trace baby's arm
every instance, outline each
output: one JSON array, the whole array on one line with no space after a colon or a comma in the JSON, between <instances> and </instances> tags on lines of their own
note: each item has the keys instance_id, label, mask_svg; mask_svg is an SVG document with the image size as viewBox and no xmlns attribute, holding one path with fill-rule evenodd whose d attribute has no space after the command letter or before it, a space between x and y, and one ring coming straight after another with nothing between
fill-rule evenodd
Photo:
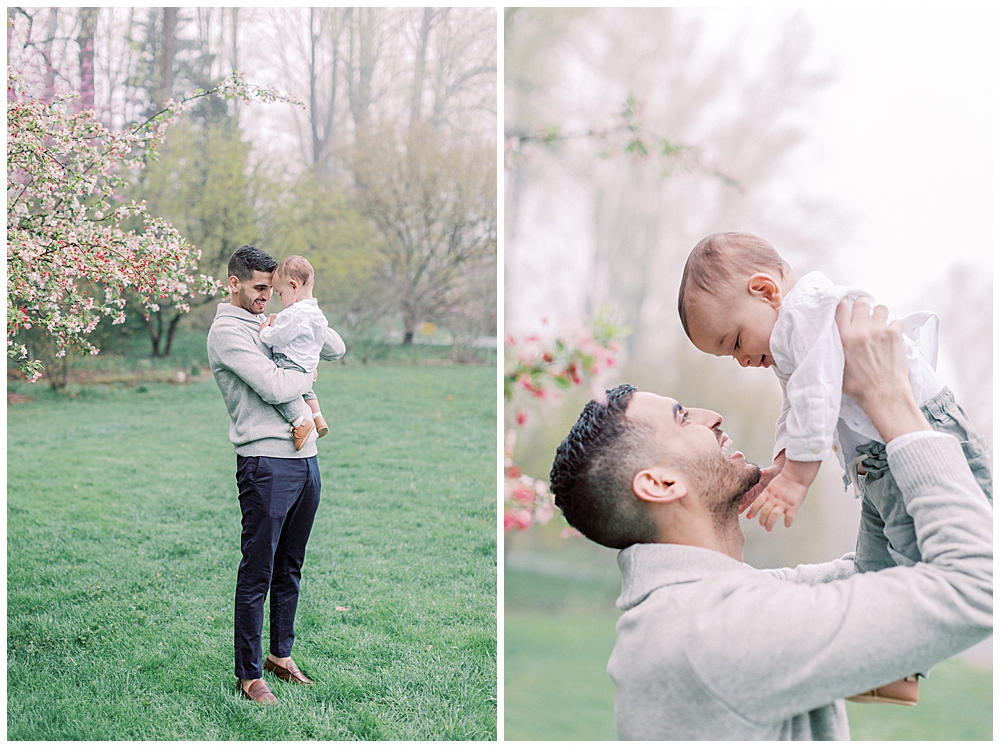
<instances>
[{"instance_id":1,"label":"baby's arm","mask_svg":"<svg viewBox=\"0 0 1000 748\"><path fill-rule=\"evenodd\" d=\"M746 519L753 519L759 512L761 525L770 532L782 514L785 518L784 524L787 528L791 526L798 508L804 499L809 487L817 475L821 461L805 462L786 459L783 452L776 459L776 466L779 459L784 462L779 474L773 478L764 491L754 500L746 514Z\"/></svg>"}]
</instances>

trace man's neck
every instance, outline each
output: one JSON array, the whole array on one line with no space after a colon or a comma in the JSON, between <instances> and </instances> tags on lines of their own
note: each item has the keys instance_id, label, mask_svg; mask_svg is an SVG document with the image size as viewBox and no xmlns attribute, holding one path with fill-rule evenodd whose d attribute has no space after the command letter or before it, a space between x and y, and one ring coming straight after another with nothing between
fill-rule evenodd
<instances>
[{"instance_id":1,"label":"man's neck","mask_svg":"<svg viewBox=\"0 0 1000 748\"><path fill-rule=\"evenodd\" d=\"M745 541L745 536L739 524L738 514L736 515L722 527L716 529L716 537L718 544L716 550L729 556L742 563L743 561L743 552Z\"/></svg>"},{"instance_id":2,"label":"man's neck","mask_svg":"<svg viewBox=\"0 0 1000 748\"><path fill-rule=\"evenodd\" d=\"M701 547L724 554L742 563L745 537L740 525L737 510L734 506L732 511L727 511L725 515L699 514L695 516L674 514L672 518L666 518L661 522L660 542Z\"/></svg>"}]
</instances>

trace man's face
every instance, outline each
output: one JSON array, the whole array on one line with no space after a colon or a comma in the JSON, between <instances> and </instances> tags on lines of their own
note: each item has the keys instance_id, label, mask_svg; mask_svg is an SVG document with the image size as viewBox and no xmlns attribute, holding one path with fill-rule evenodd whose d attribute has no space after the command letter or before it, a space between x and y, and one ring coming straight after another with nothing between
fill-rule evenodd
<instances>
[{"instance_id":1,"label":"man's face","mask_svg":"<svg viewBox=\"0 0 1000 748\"><path fill-rule=\"evenodd\" d=\"M674 466L682 466L692 487L712 505L727 505L733 502L738 506L739 498L759 481L760 467L746 462L744 455L737 450L728 455L732 443L721 427L722 417L713 411L697 408L686 408L674 399L647 392L635 392L625 413L628 419L640 419L653 426L661 457Z\"/></svg>"},{"instance_id":2,"label":"man's face","mask_svg":"<svg viewBox=\"0 0 1000 748\"><path fill-rule=\"evenodd\" d=\"M272 273L254 270L250 279L242 281L235 276L229 276L230 303L240 307L255 315L261 314L272 293L271 281Z\"/></svg>"}]
</instances>

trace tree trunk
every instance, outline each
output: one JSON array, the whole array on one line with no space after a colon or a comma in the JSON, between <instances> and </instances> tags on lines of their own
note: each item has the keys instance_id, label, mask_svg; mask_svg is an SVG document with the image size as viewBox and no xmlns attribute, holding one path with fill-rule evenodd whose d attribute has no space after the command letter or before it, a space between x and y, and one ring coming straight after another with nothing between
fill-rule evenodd
<instances>
[{"instance_id":1,"label":"tree trunk","mask_svg":"<svg viewBox=\"0 0 1000 748\"><path fill-rule=\"evenodd\" d=\"M239 22L238 18L239 10L238 6L230 8L231 14L231 70L235 70L239 69L238 60L238 42ZM237 127L239 123L240 103L240 98L233 98L232 101L234 109L234 117Z\"/></svg>"},{"instance_id":2,"label":"tree trunk","mask_svg":"<svg viewBox=\"0 0 1000 748\"><path fill-rule=\"evenodd\" d=\"M181 314L177 313L171 320L168 329L166 343L162 356L165 357L169 356L171 349L177 326L181 318Z\"/></svg>"},{"instance_id":3,"label":"tree trunk","mask_svg":"<svg viewBox=\"0 0 1000 748\"><path fill-rule=\"evenodd\" d=\"M80 97L77 105L80 111L94 108L94 81L95 77L94 64L94 56L95 36L100 8L80 8L80 29L77 39L79 47L79 58L81 82L80 87Z\"/></svg>"},{"instance_id":4,"label":"tree trunk","mask_svg":"<svg viewBox=\"0 0 1000 748\"><path fill-rule=\"evenodd\" d=\"M371 94L372 79L378 55L378 51L375 41L376 9L372 8L349 9L348 20L356 16L356 22L349 31L350 38L348 72L348 96L356 131L360 133L367 131L370 118Z\"/></svg>"},{"instance_id":5,"label":"tree trunk","mask_svg":"<svg viewBox=\"0 0 1000 748\"><path fill-rule=\"evenodd\" d=\"M403 321L404 329L403 346L412 345L413 341L414 333L417 321L417 314L415 309L408 304L404 303L403 308Z\"/></svg>"},{"instance_id":6,"label":"tree trunk","mask_svg":"<svg viewBox=\"0 0 1000 748\"><path fill-rule=\"evenodd\" d=\"M162 322L159 312L155 312L144 318L146 326L150 336L152 347L152 354L155 358L160 356L159 350L162 328ZM154 324L154 317L156 321Z\"/></svg>"},{"instance_id":7,"label":"tree trunk","mask_svg":"<svg viewBox=\"0 0 1000 748\"><path fill-rule=\"evenodd\" d=\"M156 71L154 97L154 106L159 108L170 98L173 87L174 75L174 61L176 53L176 32L178 17L178 7L167 7L163 8L162 25L159 42L156 48Z\"/></svg>"},{"instance_id":8,"label":"tree trunk","mask_svg":"<svg viewBox=\"0 0 1000 748\"><path fill-rule=\"evenodd\" d=\"M410 121L409 126L410 130L420 121L427 48L434 15L433 8L424 8L423 17L414 68L414 78L411 93Z\"/></svg>"},{"instance_id":9,"label":"tree trunk","mask_svg":"<svg viewBox=\"0 0 1000 748\"><path fill-rule=\"evenodd\" d=\"M309 83L310 95L309 116L312 140L312 162L314 166L319 163L323 149L325 132L320 134L321 125L319 121L317 84L318 86L318 74L316 58L317 48L321 36L322 24L319 31L315 29L317 8L309 7L310 50L309 71Z\"/></svg>"},{"instance_id":10,"label":"tree trunk","mask_svg":"<svg viewBox=\"0 0 1000 748\"><path fill-rule=\"evenodd\" d=\"M54 39L58 30L58 8L52 8L45 43L42 49L45 63L45 86L41 99L47 103L52 101L55 95L55 87L57 72L52 60L53 48Z\"/></svg>"}]
</instances>

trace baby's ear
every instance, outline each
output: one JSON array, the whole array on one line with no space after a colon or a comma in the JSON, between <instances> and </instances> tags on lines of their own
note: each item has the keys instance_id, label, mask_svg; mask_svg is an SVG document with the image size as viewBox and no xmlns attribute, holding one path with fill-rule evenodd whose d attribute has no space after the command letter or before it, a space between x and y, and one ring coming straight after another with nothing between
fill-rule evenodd
<instances>
[{"instance_id":1,"label":"baby's ear","mask_svg":"<svg viewBox=\"0 0 1000 748\"><path fill-rule=\"evenodd\" d=\"M782 298L782 292L780 284L771 276L765 273L756 273L749 278L747 282L747 288L751 295L757 298L761 298L775 308L780 306Z\"/></svg>"}]
</instances>

